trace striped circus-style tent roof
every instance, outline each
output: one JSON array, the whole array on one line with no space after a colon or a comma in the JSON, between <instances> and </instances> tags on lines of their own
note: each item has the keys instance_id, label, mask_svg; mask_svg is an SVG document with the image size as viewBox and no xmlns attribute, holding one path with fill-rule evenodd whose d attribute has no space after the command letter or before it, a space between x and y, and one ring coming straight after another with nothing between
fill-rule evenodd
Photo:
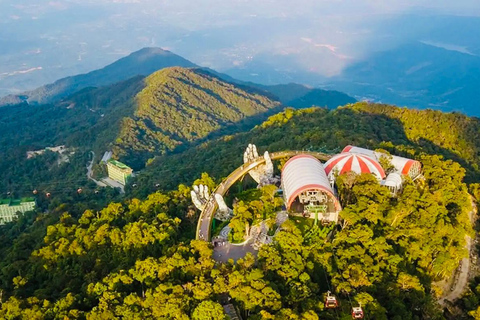
<instances>
[{"instance_id":1,"label":"striped circus-style tent roof","mask_svg":"<svg viewBox=\"0 0 480 320\"><path fill-rule=\"evenodd\" d=\"M377 180L383 180L386 176L384 169L381 166L378 161L366 155L359 154L355 154L346 152L337 155L333 157L324 164L326 174L330 177L334 174L343 174L352 171L358 174L366 173L370 173L376 176Z\"/></svg>"},{"instance_id":2,"label":"striped circus-style tent roof","mask_svg":"<svg viewBox=\"0 0 480 320\"><path fill-rule=\"evenodd\" d=\"M409 175L413 179L417 178L421 173L421 163L415 160L394 155L388 155L386 156L391 157L390 162L394 167L397 172L402 175ZM349 145L343 149L342 153L350 153L364 155L372 158L377 160L386 155L386 154L367 149Z\"/></svg>"}]
</instances>

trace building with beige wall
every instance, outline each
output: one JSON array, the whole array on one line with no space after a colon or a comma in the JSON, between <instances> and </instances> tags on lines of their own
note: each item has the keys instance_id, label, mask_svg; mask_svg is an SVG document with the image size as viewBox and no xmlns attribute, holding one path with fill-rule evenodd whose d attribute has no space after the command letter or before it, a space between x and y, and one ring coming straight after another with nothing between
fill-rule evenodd
<instances>
[{"instance_id":1,"label":"building with beige wall","mask_svg":"<svg viewBox=\"0 0 480 320\"><path fill-rule=\"evenodd\" d=\"M133 172L131 168L124 164L118 161L111 159L107 162L108 177L113 180L118 182L123 185L125 186Z\"/></svg>"}]
</instances>

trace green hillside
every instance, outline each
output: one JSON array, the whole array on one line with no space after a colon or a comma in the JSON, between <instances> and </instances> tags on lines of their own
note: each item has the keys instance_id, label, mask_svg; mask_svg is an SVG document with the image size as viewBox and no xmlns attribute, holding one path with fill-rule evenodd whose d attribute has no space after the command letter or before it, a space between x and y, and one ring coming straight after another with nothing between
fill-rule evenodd
<instances>
[{"instance_id":1,"label":"green hillside","mask_svg":"<svg viewBox=\"0 0 480 320\"><path fill-rule=\"evenodd\" d=\"M298 84L292 83L287 84L264 86L251 84L270 93L277 97L284 105L296 108L306 108L314 106L323 107L327 107L331 109L351 103L357 102L354 98L344 93L333 90L325 90L317 88L313 88Z\"/></svg>"},{"instance_id":2,"label":"green hillside","mask_svg":"<svg viewBox=\"0 0 480 320\"><path fill-rule=\"evenodd\" d=\"M400 122L406 137L411 143L422 146L432 153L437 152L459 161L463 160L467 161L470 171L477 173L480 169L480 119L476 117L468 117L460 113L446 113L435 110L422 110L392 107L387 105L376 105L361 103L356 105L352 108L358 112L367 113L371 113L380 117L386 117L390 118L394 121Z\"/></svg>"},{"instance_id":3,"label":"green hillside","mask_svg":"<svg viewBox=\"0 0 480 320\"><path fill-rule=\"evenodd\" d=\"M146 169L137 179L138 189L132 190L135 195L146 194L153 191L153 185L158 183L164 188L171 188L180 183L191 183L194 177L205 171L214 177L221 178L242 164L242 155L248 143L255 143L260 150L278 151L283 150L325 150L338 151L345 146L351 144L371 148L383 148L401 155L417 155L423 152L442 155L446 158L459 162L467 171L467 181L472 182L480 176L478 165L480 161L480 120L455 113L446 113L430 110L415 110L379 104L357 103L333 110L314 108L300 110L288 109L272 117L249 132L224 137L214 141L208 142L179 154L159 158Z\"/></svg>"},{"instance_id":4,"label":"green hillside","mask_svg":"<svg viewBox=\"0 0 480 320\"><path fill-rule=\"evenodd\" d=\"M280 104L265 97L255 92L247 92L229 83L224 82L213 76L199 70L178 68L167 68L154 73L145 79L145 88L135 96L136 109L133 116L123 119L121 132L115 141L114 152L117 156L124 159L126 163L138 166L139 161L145 160L153 155L171 151L182 144L207 137L210 134L239 122L243 119L278 108Z\"/></svg>"},{"instance_id":5,"label":"green hillside","mask_svg":"<svg viewBox=\"0 0 480 320\"><path fill-rule=\"evenodd\" d=\"M11 191L30 193L36 184L46 184L65 180L64 172L75 185L86 184L85 167L92 150L99 156L107 150L114 150L116 155L135 169L143 168L148 159L207 137L235 132L252 127L280 108L280 104L259 94L253 89L249 92L197 69L167 68L152 74L146 78L139 76L108 86L96 88L86 88L56 104L29 106L23 104L6 108L0 108L0 168L7 183L0 186L0 193ZM75 150L78 161L61 165L66 168L58 168L55 164L58 158L54 153L26 160L26 152L59 145L64 145ZM32 166L38 169L32 171Z\"/></svg>"},{"instance_id":6,"label":"green hillside","mask_svg":"<svg viewBox=\"0 0 480 320\"><path fill-rule=\"evenodd\" d=\"M54 103L82 89L89 87L96 87L109 85L121 81L140 75L146 76L160 69L173 66L188 67L196 67L195 64L169 51L158 48L143 48L101 69L95 70L88 73L64 78L58 80L51 84L46 85L31 91L26 92L19 95L8 96L0 99L0 106L15 104L26 100L30 104L39 104Z\"/></svg>"},{"instance_id":7,"label":"green hillside","mask_svg":"<svg viewBox=\"0 0 480 320\"><path fill-rule=\"evenodd\" d=\"M463 257L467 256L466 237L474 234L470 220L471 201L464 178L466 172L472 180L478 173L472 164L478 160L476 135L472 141L464 133L478 134L478 120L455 114L410 110L382 105L359 103L330 111L322 108L299 110L289 109L273 116L249 132L228 136L208 142L179 154L165 156L153 162L138 180L140 197L111 203L100 210L85 203L89 199L77 199L73 205L58 205L46 214L39 211L25 215L16 222L0 227L0 285L2 296L0 319L204 319L225 320L222 305L232 303L244 319L350 319L351 307L361 304L367 319L444 319L452 316L437 303L443 289L439 281L449 279ZM347 144L356 144L367 147L382 147L398 154L409 154L423 163L423 177L415 181L406 178L401 194L395 197L371 175L340 176L336 182L342 207L340 224L328 239L324 229L309 228L296 217L282 224L272 243L261 247L256 258L251 253L236 262L218 263L213 257L214 247L206 241L193 240L198 214L190 200L190 182L214 184L206 175L199 175L204 170L219 178L241 163L241 153L248 142L255 142L261 150L306 149L316 150L337 149ZM275 209L282 200L275 195L276 186L244 191L231 188L231 196L242 198L234 207L235 216L250 221L256 214ZM457 319L467 319L467 312L478 308L478 287L472 283L472 289L459 305ZM171 191L153 193L143 196L150 177L171 185ZM336 310L327 310L323 302L328 291L333 291L340 303ZM178 78L191 71L179 69L166 74ZM441 155L461 161L465 168L453 161L442 159ZM173 185L174 181L183 179L188 185ZM440 131L444 126L456 126L448 132ZM159 81L169 82L164 72ZM462 147L452 148L457 140Z\"/></svg>"}]
</instances>

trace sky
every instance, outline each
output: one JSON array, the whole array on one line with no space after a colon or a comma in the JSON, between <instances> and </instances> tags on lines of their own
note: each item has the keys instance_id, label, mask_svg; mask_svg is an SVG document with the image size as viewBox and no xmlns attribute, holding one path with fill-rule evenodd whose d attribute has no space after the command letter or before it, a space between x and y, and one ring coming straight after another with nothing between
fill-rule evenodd
<instances>
[{"instance_id":1,"label":"sky","mask_svg":"<svg viewBox=\"0 0 480 320\"><path fill-rule=\"evenodd\" d=\"M200 65L223 71L241 72L254 66L259 70L268 69L272 72L309 73L325 77L331 77L342 73L345 68L376 51L387 49L411 38L416 31L403 27L403 16L419 15L426 17L447 15L480 17L480 0L447 1L443 0L396 0L384 1L376 0L132 0L66 0L60 1L0 0L0 94L17 92L56 80L61 77L89 71L103 66L129 53L146 46L156 46L168 49ZM441 43L451 41L425 36L422 41ZM469 43L445 43L451 46L457 46L468 49ZM429 21L427 25L441 22Z\"/></svg>"}]
</instances>

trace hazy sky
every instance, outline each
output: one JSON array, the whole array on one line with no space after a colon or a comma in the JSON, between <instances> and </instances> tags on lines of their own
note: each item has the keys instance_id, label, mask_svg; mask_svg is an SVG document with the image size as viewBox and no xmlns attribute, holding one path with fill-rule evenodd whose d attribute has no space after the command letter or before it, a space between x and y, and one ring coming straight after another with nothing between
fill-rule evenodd
<instances>
[{"instance_id":1,"label":"hazy sky","mask_svg":"<svg viewBox=\"0 0 480 320\"><path fill-rule=\"evenodd\" d=\"M14 0L0 0L0 95L6 90L21 90L65 76L98 68L144 46L157 46L169 49L199 64L223 71L247 66L254 63L260 67L273 64L273 69L300 70L326 76L338 75L346 66L372 53L395 45L417 32L400 21L403 15L420 14L424 16L445 15L480 16L480 0L448 0L381 0L248 0L66 0L62 1ZM424 25L418 24L420 33L440 22L430 21ZM440 41L425 34L425 41ZM458 46L469 46L464 43L452 43Z\"/></svg>"}]
</instances>

